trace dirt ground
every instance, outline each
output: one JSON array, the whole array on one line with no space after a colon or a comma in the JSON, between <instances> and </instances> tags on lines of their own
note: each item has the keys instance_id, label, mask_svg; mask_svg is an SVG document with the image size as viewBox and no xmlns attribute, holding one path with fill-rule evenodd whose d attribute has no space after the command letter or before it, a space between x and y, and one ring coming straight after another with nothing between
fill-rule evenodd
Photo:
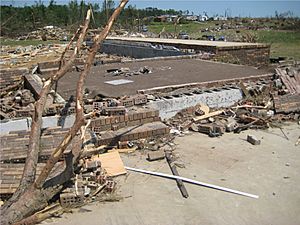
<instances>
[{"instance_id":1,"label":"dirt ground","mask_svg":"<svg viewBox=\"0 0 300 225\"><path fill-rule=\"evenodd\" d=\"M238 134L229 133L217 138L211 138L201 133L192 133L176 138L177 147L175 153L179 158L178 163L183 164L186 168L178 168L180 175L200 181L214 184L258 195L260 199L254 199L190 184L185 184L190 197L185 199L181 196L175 181L134 172L128 172L127 176L118 177L118 187L117 194L124 198L118 202L94 202L71 214L64 214L62 218L46 220L43 224L69 225L80 224L90 225L94 224L119 225L193 225L201 224L210 225L253 225L261 224L270 225L300 225L300 145L294 146L300 134L300 126L294 123L284 127L284 131L290 140L285 139L280 129L258 130L248 130ZM165 160L150 162L146 161L146 152L136 152L129 155L121 154L125 165L132 167L167 173L171 172ZM261 145L255 146L246 141L247 134L252 134L261 139Z\"/></svg>"}]
</instances>

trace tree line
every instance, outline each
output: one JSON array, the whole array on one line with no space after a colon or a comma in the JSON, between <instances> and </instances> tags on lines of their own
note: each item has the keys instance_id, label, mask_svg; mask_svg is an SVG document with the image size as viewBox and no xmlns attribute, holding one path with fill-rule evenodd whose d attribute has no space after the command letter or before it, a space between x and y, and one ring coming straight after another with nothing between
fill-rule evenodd
<instances>
[{"instance_id":1,"label":"tree line","mask_svg":"<svg viewBox=\"0 0 300 225\"><path fill-rule=\"evenodd\" d=\"M71 0L67 5L59 5L53 0L47 6L40 0L33 5L21 7L7 6L0 6L1 14L0 12L1 20L1 36L16 36L21 35L45 26L51 25L65 28L72 31L76 29L84 20L87 9L92 8L93 12L93 15L91 23L91 27L94 28L102 27L113 12L115 8L115 2L112 0L106 0L101 4L88 4L84 1ZM137 9L135 6L130 5L125 9L123 10L119 17L118 23L114 26L122 27L133 31L139 25L145 25L150 22L149 18L165 14L176 15L184 13L184 12L171 9L165 10L154 8Z\"/></svg>"}]
</instances>

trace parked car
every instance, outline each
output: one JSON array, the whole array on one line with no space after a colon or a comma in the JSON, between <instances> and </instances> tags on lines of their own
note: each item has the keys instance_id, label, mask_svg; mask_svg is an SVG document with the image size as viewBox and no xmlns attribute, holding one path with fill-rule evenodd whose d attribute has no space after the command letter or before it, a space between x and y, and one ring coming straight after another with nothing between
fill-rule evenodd
<instances>
[{"instance_id":1,"label":"parked car","mask_svg":"<svg viewBox=\"0 0 300 225\"><path fill-rule=\"evenodd\" d=\"M185 32L180 32L178 36L178 39L190 39L189 35Z\"/></svg>"},{"instance_id":2,"label":"parked car","mask_svg":"<svg viewBox=\"0 0 300 225\"><path fill-rule=\"evenodd\" d=\"M142 32L148 32L148 30L147 26L143 26L142 28Z\"/></svg>"},{"instance_id":3,"label":"parked car","mask_svg":"<svg viewBox=\"0 0 300 225\"><path fill-rule=\"evenodd\" d=\"M226 41L226 38L223 36L222 36L218 38L218 41Z\"/></svg>"},{"instance_id":4,"label":"parked car","mask_svg":"<svg viewBox=\"0 0 300 225\"><path fill-rule=\"evenodd\" d=\"M204 35L201 37L205 40L213 41L217 40L215 38L215 36L211 35Z\"/></svg>"}]
</instances>

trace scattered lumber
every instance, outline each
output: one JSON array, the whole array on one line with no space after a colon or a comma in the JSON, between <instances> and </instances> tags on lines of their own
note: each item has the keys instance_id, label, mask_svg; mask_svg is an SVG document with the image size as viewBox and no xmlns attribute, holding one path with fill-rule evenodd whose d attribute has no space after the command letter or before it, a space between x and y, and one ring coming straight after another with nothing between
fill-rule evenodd
<instances>
[{"instance_id":1,"label":"scattered lumber","mask_svg":"<svg viewBox=\"0 0 300 225\"><path fill-rule=\"evenodd\" d=\"M166 159L168 163L173 175L178 176L179 176L179 174L177 170L176 165L173 164L172 154L170 152L166 152ZM181 193L184 198L188 198L189 196L187 191L182 180L180 179L176 179L176 182L179 189Z\"/></svg>"}]
</instances>

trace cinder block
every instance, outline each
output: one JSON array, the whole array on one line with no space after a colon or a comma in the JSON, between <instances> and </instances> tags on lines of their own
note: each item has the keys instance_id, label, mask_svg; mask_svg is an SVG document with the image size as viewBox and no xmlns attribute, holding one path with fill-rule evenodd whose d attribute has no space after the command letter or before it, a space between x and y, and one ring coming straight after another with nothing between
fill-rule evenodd
<instances>
[{"instance_id":1,"label":"cinder block","mask_svg":"<svg viewBox=\"0 0 300 225\"><path fill-rule=\"evenodd\" d=\"M152 151L154 152L149 152L148 154L148 158L146 158L150 161L160 160L165 158L165 153L162 151Z\"/></svg>"},{"instance_id":2,"label":"cinder block","mask_svg":"<svg viewBox=\"0 0 300 225\"><path fill-rule=\"evenodd\" d=\"M137 113L137 119L139 120L143 118L143 113Z\"/></svg>"},{"instance_id":3,"label":"cinder block","mask_svg":"<svg viewBox=\"0 0 300 225\"><path fill-rule=\"evenodd\" d=\"M247 137L247 141L253 145L260 145L261 144L261 140L257 139L254 135L248 135Z\"/></svg>"},{"instance_id":4,"label":"cinder block","mask_svg":"<svg viewBox=\"0 0 300 225\"><path fill-rule=\"evenodd\" d=\"M150 111L146 112L147 119L148 118L152 117L152 113L153 112Z\"/></svg>"},{"instance_id":5,"label":"cinder block","mask_svg":"<svg viewBox=\"0 0 300 225\"><path fill-rule=\"evenodd\" d=\"M144 112L142 114L142 119L146 119L147 118L147 114L148 113Z\"/></svg>"},{"instance_id":6,"label":"cinder block","mask_svg":"<svg viewBox=\"0 0 300 225\"><path fill-rule=\"evenodd\" d=\"M100 118L100 120L99 121L101 126L104 126L106 124L105 119L106 118Z\"/></svg>"},{"instance_id":7,"label":"cinder block","mask_svg":"<svg viewBox=\"0 0 300 225\"><path fill-rule=\"evenodd\" d=\"M61 206L65 208L78 206L82 204L83 204L84 200L84 197L82 196L78 196L74 193L63 193L61 194L60 195L60 202Z\"/></svg>"}]
</instances>

